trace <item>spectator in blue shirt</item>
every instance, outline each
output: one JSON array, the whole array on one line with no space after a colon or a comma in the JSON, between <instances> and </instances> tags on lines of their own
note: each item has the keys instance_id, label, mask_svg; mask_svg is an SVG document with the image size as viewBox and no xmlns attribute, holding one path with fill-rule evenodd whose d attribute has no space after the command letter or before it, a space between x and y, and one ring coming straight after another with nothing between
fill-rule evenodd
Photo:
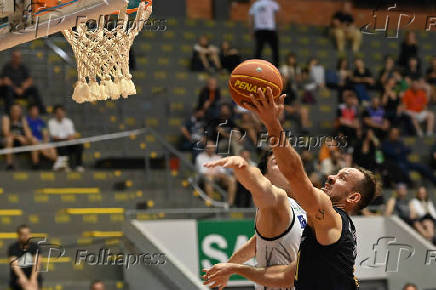
<instances>
[{"instance_id":1,"label":"spectator in blue shirt","mask_svg":"<svg viewBox=\"0 0 436 290\"><path fill-rule=\"evenodd\" d=\"M33 140L32 144L40 144L49 142L49 136L46 123L44 121L39 115L39 109L37 105L31 105L29 108L29 113L26 119L29 127L31 131ZM39 152L45 157L54 162L56 167L57 154L55 148L50 148L44 149L37 152L36 162L39 163Z\"/></svg>"}]
</instances>

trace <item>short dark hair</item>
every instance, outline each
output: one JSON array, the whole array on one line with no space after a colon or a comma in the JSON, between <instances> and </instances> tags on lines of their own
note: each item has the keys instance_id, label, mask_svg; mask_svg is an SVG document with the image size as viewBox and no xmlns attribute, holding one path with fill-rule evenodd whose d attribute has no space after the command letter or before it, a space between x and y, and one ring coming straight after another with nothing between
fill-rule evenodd
<instances>
[{"instance_id":1,"label":"short dark hair","mask_svg":"<svg viewBox=\"0 0 436 290\"><path fill-rule=\"evenodd\" d=\"M53 112L55 112L60 109L64 111L65 111L65 107L62 105L59 104L54 106Z\"/></svg>"},{"instance_id":2,"label":"short dark hair","mask_svg":"<svg viewBox=\"0 0 436 290\"><path fill-rule=\"evenodd\" d=\"M21 230L26 229L30 229L30 228L29 226L25 224L22 224L18 226L16 230L16 231L18 234Z\"/></svg>"},{"instance_id":3,"label":"short dark hair","mask_svg":"<svg viewBox=\"0 0 436 290\"><path fill-rule=\"evenodd\" d=\"M38 105L34 103L30 103L27 107L28 110L30 111L31 110L35 107L39 109Z\"/></svg>"},{"instance_id":4,"label":"short dark hair","mask_svg":"<svg viewBox=\"0 0 436 290\"><path fill-rule=\"evenodd\" d=\"M359 183L355 185L353 189L355 192L359 192L361 196L361 199L358 205L358 210L361 210L365 208L374 200L377 195L378 189L378 184L375 175L370 171L366 169L362 168L357 168L358 170L364 174L364 178Z\"/></svg>"},{"instance_id":5,"label":"short dark hair","mask_svg":"<svg viewBox=\"0 0 436 290\"><path fill-rule=\"evenodd\" d=\"M409 287L414 287L416 290L417 288L416 284L412 283L407 283L403 286L403 290L407 289Z\"/></svg>"},{"instance_id":6,"label":"short dark hair","mask_svg":"<svg viewBox=\"0 0 436 290\"><path fill-rule=\"evenodd\" d=\"M267 168L268 158L274 153L271 151L263 151L263 153L261 155L260 160L258 166L262 174L266 174L267 172Z\"/></svg>"}]
</instances>

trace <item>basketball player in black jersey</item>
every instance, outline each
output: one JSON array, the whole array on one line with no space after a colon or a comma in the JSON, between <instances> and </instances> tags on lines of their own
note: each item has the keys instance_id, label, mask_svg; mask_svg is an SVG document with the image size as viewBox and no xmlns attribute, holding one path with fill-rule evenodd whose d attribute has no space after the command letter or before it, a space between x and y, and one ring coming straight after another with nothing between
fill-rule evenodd
<instances>
[{"instance_id":1,"label":"basketball player in black jersey","mask_svg":"<svg viewBox=\"0 0 436 290\"><path fill-rule=\"evenodd\" d=\"M279 121L279 116L283 109L284 94L277 101L273 101L272 92L268 87L266 97L259 89L257 97L251 96L251 110L255 112L267 128L271 146L279 168L290 184L296 200L307 213L308 223L303 232L297 261L289 265L278 265L265 268L257 268L245 265L231 264L218 264L206 271L205 280L211 282L218 280L222 275L239 274L259 284L271 287L289 287L294 284L296 290L358 290L358 283L354 276L353 269L357 253L356 234L353 223L349 215L364 208L372 201L376 194L376 182L373 174L367 170L354 168L343 168L335 175L330 175L325 185L322 189L315 188L308 178L299 155L284 139L283 129ZM283 142L277 143L277 139Z\"/></svg>"}]
</instances>

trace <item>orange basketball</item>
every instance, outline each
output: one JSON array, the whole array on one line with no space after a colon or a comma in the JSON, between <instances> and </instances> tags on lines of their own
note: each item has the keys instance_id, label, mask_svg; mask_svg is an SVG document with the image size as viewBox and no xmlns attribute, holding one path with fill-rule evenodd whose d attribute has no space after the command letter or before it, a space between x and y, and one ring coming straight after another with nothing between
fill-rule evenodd
<instances>
[{"instance_id":1,"label":"orange basketball","mask_svg":"<svg viewBox=\"0 0 436 290\"><path fill-rule=\"evenodd\" d=\"M280 73L276 67L268 61L257 59L253 59L244 61L233 70L230 76L229 83L229 89L233 100L238 104L246 109L250 109L250 106L245 106L246 102L251 103L249 99L250 93L257 97L257 91L259 87L266 95L266 88L271 87L274 99L281 95L283 87L283 82Z\"/></svg>"}]
</instances>

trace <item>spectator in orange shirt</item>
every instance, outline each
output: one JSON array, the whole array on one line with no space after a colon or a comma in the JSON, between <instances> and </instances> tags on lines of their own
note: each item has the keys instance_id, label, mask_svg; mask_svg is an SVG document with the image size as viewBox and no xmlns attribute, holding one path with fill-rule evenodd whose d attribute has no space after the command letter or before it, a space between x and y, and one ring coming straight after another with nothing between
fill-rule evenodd
<instances>
[{"instance_id":1,"label":"spectator in orange shirt","mask_svg":"<svg viewBox=\"0 0 436 290\"><path fill-rule=\"evenodd\" d=\"M427 136L433 136L434 120L434 115L432 111L427 110L428 97L426 91L420 83L420 80L414 79L412 82L411 87L406 91L403 96L403 104L405 105L406 113L410 116L415 127L418 135L422 137L423 133L419 123L426 121L427 127Z\"/></svg>"}]
</instances>

